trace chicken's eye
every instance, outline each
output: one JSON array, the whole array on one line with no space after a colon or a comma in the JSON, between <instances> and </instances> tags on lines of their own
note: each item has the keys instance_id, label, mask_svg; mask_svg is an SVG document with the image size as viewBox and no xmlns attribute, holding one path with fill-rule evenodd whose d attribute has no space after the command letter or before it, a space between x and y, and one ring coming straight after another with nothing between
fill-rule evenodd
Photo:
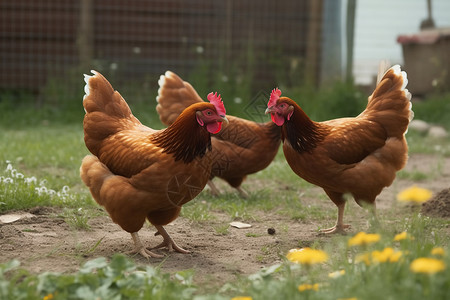
<instances>
[{"instance_id":1,"label":"chicken's eye","mask_svg":"<svg viewBox=\"0 0 450 300\"><path fill-rule=\"evenodd\" d=\"M206 115L211 116L212 114L212 112L210 111L206 111Z\"/></svg>"},{"instance_id":2,"label":"chicken's eye","mask_svg":"<svg viewBox=\"0 0 450 300\"><path fill-rule=\"evenodd\" d=\"M280 107L280 108L284 108L285 106L285 104L281 104Z\"/></svg>"}]
</instances>

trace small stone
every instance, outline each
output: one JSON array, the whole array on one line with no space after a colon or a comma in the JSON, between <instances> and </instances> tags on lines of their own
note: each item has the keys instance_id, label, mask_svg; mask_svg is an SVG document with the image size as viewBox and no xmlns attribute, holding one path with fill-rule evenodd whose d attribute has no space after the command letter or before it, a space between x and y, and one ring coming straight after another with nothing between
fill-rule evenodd
<instances>
[{"instance_id":1,"label":"small stone","mask_svg":"<svg viewBox=\"0 0 450 300\"><path fill-rule=\"evenodd\" d=\"M429 129L428 134L429 136L435 138L446 138L448 135L447 131L442 127L440 126L433 126Z\"/></svg>"},{"instance_id":2,"label":"small stone","mask_svg":"<svg viewBox=\"0 0 450 300\"><path fill-rule=\"evenodd\" d=\"M415 119L411 121L409 125L409 129L410 129L423 133L425 133L430 129L431 125L430 125L426 122L422 120L417 120Z\"/></svg>"},{"instance_id":3,"label":"small stone","mask_svg":"<svg viewBox=\"0 0 450 300\"><path fill-rule=\"evenodd\" d=\"M249 224L248 224L236 221L237 222L231 222L230 224L231 226L239 229L249 228L253 225Z\"/></svg>"},{"instance_id":4,"label":"small stone","mask_svg":"<svg viewBox=\"0 0 450 300\"><path fill-rule=\"evenodd\" d=\"M24 218L30 218L34 217L34 215L29 213L21 213L19 214L11 214L1 215L0 218L0 223L4 223L5 224L14 222Z\"/></svg>"},{"instance_id":5,"label":"small stone","mask_svg":"<svg viewBox=\"0 0 450 300\"><path fill-rule=\"evenodd\" d=\"M276 232L277 231L273 228L271 227L267 229L268 234L270 235L274 235Z\"/></svg>"}]
</instances>

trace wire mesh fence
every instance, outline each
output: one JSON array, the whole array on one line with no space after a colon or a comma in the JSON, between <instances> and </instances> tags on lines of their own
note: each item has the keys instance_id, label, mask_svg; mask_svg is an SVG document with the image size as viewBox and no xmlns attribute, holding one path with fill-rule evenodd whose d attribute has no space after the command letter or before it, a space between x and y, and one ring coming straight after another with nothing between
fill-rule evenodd
<instances>
[{"instance_id":1,"label":"wire mesh fence","mask_svg":"<svg viewBox=\"0 0 450 300\"><path fill-rule=\"evenodd\" d=\"M322 1L263 0L259 1L159 0L17 0L13 1L1 1L0 24L0 89L26 89L38 94L52 80L80 80L69 74L80 74L95 69L119 81L147 81L156 86L158 76L167 70L171 70L184 77L207 82L217 78L225 82L231 79L244 81L254 89L259 90L263 85L271 87L281 83L298 82L304 78L304 69L309 68L310 79L314 81L320 68Z\"/></svg>"},{"instance_id":2,"label":"wire mesh fence","mask_svg":"<svg viewBox=\"0 0 450 300\"><path fill-rule=\"evenodd\" d=\"M80 89L80 75L94 69L102 73L113 82L128 82L129 90L140 84L155 90L158 76L169 69L195 85L200 94L212 89L234 96L238 94L243 98L255 95L262 90L266 91L275 86L298 86L305 83L323 84L337 79L355 77L358 84L369 85L373 83L379 61L384 58L403 65L411 78L411 89L416 93L415 82L427 82L427 92L436 90L434 82L442 82L439 89L444 91L448 81L448 61L446 54L449 37L449 2L445 0L433 0L435 25L441 29L433 31L439 36L435 44L443 44L444 55L437 55L435 49L420 62L433 70L425 75L419 71L424 68L413 60L414 66L402 59L402 46L397 41L398 36L417 31L421 20L431 13L431 6L427 8L425 0L409 1L405 0L369 2L352 0L225 0L221 1L205 0L13 0L0 0L0 91L26 91L38 96L38 101L49 101L44 92L65 85Z\"/></svg>"}]
</instances>

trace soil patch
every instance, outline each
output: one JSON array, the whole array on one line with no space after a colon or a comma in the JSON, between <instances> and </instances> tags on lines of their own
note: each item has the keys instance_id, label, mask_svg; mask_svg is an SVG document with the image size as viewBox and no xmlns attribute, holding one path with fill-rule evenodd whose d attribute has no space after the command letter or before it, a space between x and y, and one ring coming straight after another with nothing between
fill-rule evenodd
<instances>
[{"instance_id":1,"label":"soil patch","mask_svg":"<svg viewBox=\"0 0 450 300\"><path fill-rule=\"evenodd\" d=\"M421 212L425 215L432 217L450 218L450 188L446 188L448 189L444 189L427 202L423 203Z\"/></svg>"}]
</instances>

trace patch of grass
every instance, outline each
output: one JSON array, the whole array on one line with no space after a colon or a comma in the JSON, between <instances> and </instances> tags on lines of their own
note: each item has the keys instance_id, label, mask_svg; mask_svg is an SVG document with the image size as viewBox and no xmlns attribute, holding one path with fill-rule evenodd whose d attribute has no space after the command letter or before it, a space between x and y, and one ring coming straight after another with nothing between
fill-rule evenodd
<instances>
[{"instance_id":1,"label":"patch of grass","mask_svg":"<svg viewBox=\"0 0 450 300\"><path fill-rule=\"evenodd\" d=\"M450 93L446 92L448 93L442 94L438 94L432 95L421 101L417 101L413 103L413 108L415 115L415 119L419 119L434 124L439 124L443 126L448 130L450 130L450 120L448 116L448 112L450 111Z\"/></svg>"},{"instance_id":2,"label":"patch of grass","mask_svg":"<svg viewBox=\"0 0 450 300\"><path fill-rule=\"evenodd\" d=\"M7 167L6 161L8 161L24 173L30 174L47 181L47 187L54 189L61 185L66 185L71 187L81 185L81 181L79 175L79 168L83 157L89 153L84 145L83 136L83 131L81 125L77 125L69 126L64 126L53 127L41 126L20 130L5 129L0 131L0 139L5 142L0 144L0 170Z\"/></svg>"},{"instance_id":3,"label":"patch of grass","mask_svg":"<svg viewBox=\"0 0 450 300\"><path fill-rule=\"evenodd\" d=\"M38 206L63 206L72 207L76 206L80 207L88 206L92 201L83 195L72 193L67 185L63 186L60 190L56 190L49 188L46 180L38 180L35 176L28 177L14 168L12 164L8 161L6 161L7 166L0 174L0 212L5 212L10 210L27 209Z\"/></svg>"},{"instance_id":4,"label":"patch of grass","mask_svg":"<svg viewBox=\"0 0 450 300\"><path fill-rule=\"evenodd\" d=\"M441 156L446 157L450 156L450 139L438 139L426 136L424 136L420 133L410 129L406 135L409 149L409 153L414 153L433 154Z\"/></svg>"},{"instance_id":5,"label":"patch of grass","mask_svg":"<svg viewBox=\"0 0 450 300\"><path fill-rule=\"evenodd\" d=\"M81 244L77 244L76 247L75 252L78 256L82 257L86 257L94 252L96 248L100 245L104 238L104 236L94 243L94 244L86 246L82 246Z\"/></svg>"},{"instance_id":6,"label":"patch of grass","mask_svg":"<svg viewBox=\"0 0 450 300\"><path fill-rule=\"evenodd\" d=\"M90 230L91 228L88 222L92 217L93 216L92 211L93 210L86 210L81 207L77 209L64 209L63 214L62 214L66 223L72 228L76 230Z\"/></svg>"},{"instance_id":7,"label":"patch of grass","mask_svg":"<svg viewBox=\"0 0 450 300\"><path fill-rule=\"evenodd\" d=\"M228 235L229 233L229 224L221 224L213 226L213 228L217 235L223 235L221 236Z\"/></svg>"},{"instance_id":8,"label":"patch of grass","mask_svg":"<svg viewBox=\"0 0 450 300\"><path fill-rule=\"evenodd\" d=\"M86 262L75 274L45 273L34 275L22 270L18 269L20 263L16 260L0 265L0 298L5 299L151 299L192 299L195 289L192 283L192 272L182 271L175 273L173 277L168 274L164 274L152 266L138 267L129 259L124 256L114 255L109 263L105 258L99 258Z\"/></svg>"},{"instance_id":9,"label":"patch of grass","mask_svg":"<svg viewBox=\"0 0 450 300\"><path fill-rule=\"evenodd\" d=\"M280 210L278 211L280 214L289 216L292 220L298 220L302 221L303 220L310 219L321 220L330 218L330 210L318 206L312 205L305 205L301 203L300 199L295 195L287 194L279 200L283 201L279 204Z\"/></svg>"},{"instance_id":10,"label":"patch of grass","mask_svg":"<svg viewBox=\"0 0 450 300\"><path fill-rule=\"evenodd\" d=\"M246 233L245 236L248 237L259 237L264 236L262 234L252 233Z\"/></svg>"},{"instance_id":11,"label":"patch of grass","mask_svg":"<svg viewBox=\"0 0 450 300\"><path fill-rule=\"evenodd\" d=\"M423 181L429 179L430 179L430 175L417 170L410 171L402 170L397 173L397 177L401 179L407 179L415 181Z\"/></svg>"},{"instance_id":12,"label":"patch of grass","mask_svg":"<svg viewBox=\"0 0 450 300\"><path fill-rule=\"evenodd\" d=\"M208 206L202 203L197 203L200 201L191 201L182 207L181 213L181 217L182 216L194 222L204 222L209 221L214 219L214 216L210 214Z\"/></svg>"}]
</instances>

